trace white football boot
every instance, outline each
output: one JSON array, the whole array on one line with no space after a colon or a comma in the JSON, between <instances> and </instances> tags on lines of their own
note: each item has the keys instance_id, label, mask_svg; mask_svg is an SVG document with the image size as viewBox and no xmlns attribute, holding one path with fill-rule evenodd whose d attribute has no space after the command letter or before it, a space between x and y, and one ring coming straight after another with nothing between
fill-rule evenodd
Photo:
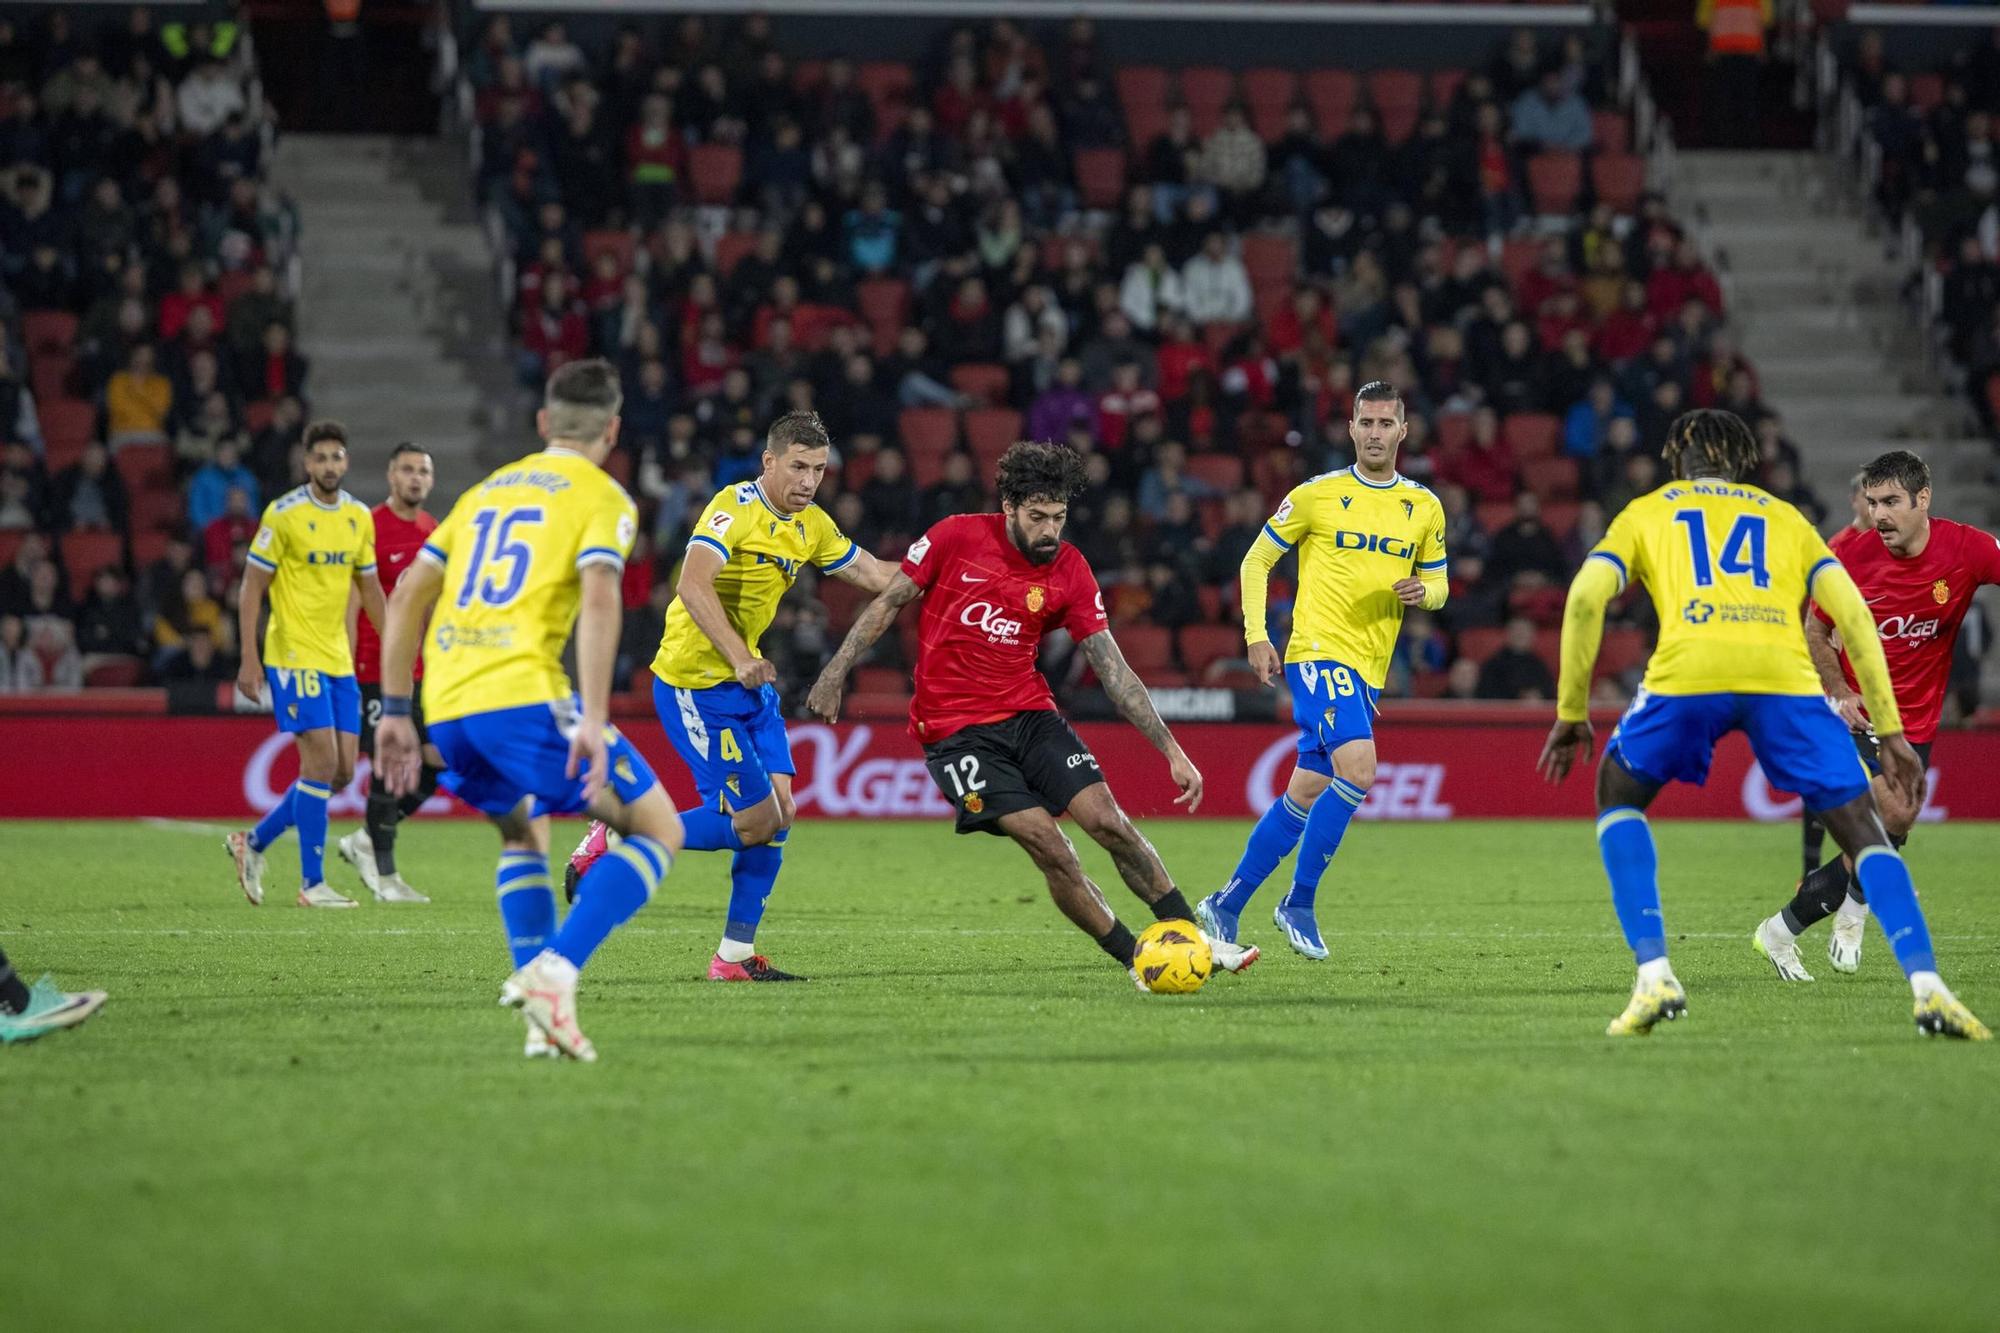
<instances>
[{"instance_id":1,"label":"white football boot","mask_svg":"<svg viewBox=\"0 0 2000 1333\"><path fill-rule=\"evenodd\" d=\"M562 1054L549 1040L542 1030L529 1023L526 1028L524 1056L529 1059L560 1059Z\"/></svg>"},{"instance_id":2,"label":"white football boot","mask_svg":"<svg viewBox=\"0 0 2000 1333\"><path fill-rule=\"evenodd\" d=\"M551 950L545 950L507 979L499 995L501 1005L518 1009L528 1023L542 1032L561 1054L587 1063L598 1059L593 1045L579 1028L576 1015L577 968Z\"/></svg>"},{"instance_id":3,"label":"white football boot","mask_svg":"<svg viewBox=\"0 0 2000 1333\"><path fill-rule=\"evenodd\" d=\"M303 888L298 895L297 905L301 907L316 908L353 908L358 906L357 901L341 894L323 882Z\"/></svg>"},{"instance_id":4,"label":"white football boot","mask_svg":"<svg viewBox=\"0 0 2000 1333\"><path fill-rule=\"evenodd\" d=\"M224 842L225 849L232 858L241 890L253 906L261 906L264 898L262 879L265 867L265 857L251 847L248 832L234 832L227 835Z\"/></svg>"},{"instance_id":5,"label":"white football boot","mask_svg":"<svg viewBox=\"0 0 2000 1333\"><path fill-rule=\"evenodd\" d=\"M1865 909L1858 913L1849 912L1844 906L1835 915L1828 943L1829 964L1837 971L1846 974L1856 973L1859 966L1865 929L1869 914Z\"/></svg>"},{"instance_id":6,"label":"white football boot","mask_svg":"<svg viewBox=\"0 0 2000 1333\"><path fill-rule=\"evenodd\" d=\"M378 899L382 897L382 879L379 873L371 840L365 827L359 828L339 839L336 844L339 855L355 869L364 884Z\"/></svg>"},{"instance_id":7,"label":"white football boot","mask_svg":"<svg viewBox=\"0 0 2000 1333\"><path fill-rule=\"evenodd\" d=\"M378 900L385 903L427 904L431 900L406 883L400 872L379 879L372 887Z\"/></svg>"},{"instance_id":8,"label":"white football boot","mask_svg":"<svg viewBox=\"0 0 2000 1333\"><path fill-rule=\"evenodd\" d=\"M1774 916L1762 922L1753 934L1753 949L1772 963L1780 980L1787 982L1811 982L1815 979L1803 966L1797 947L1797 938L1784 928L1781 918Z\"/></svg>"},{"instance_id":9,"label":"white football boot","mask_svg":"<svg viewBox=\"0 0 2000 1333\"><path fill-rule=\"evenodd\" d=\"M1232 973L1238 973L1246 970L1260 958L1261 952L1257 946L1232 943L1205 931L1202 936L1210 947L1215 967L1220 970Z\"/></svg>"}]
</instances>

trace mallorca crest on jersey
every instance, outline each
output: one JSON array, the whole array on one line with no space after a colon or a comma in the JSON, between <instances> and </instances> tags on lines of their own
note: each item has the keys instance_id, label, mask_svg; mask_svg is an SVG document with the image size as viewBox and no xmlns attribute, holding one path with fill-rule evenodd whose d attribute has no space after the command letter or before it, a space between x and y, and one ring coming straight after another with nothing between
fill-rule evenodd
<instances>
[{"instance_id":1,"label":"mallorca crest on jersey","mask_svg":"<svg viewBox=\"0 0 2000 1333\"><path fill-rule=\"evenodd\" d=\"M978 793L970 793L964 799L964 807L967 812L975 815L981 813L984 807L983 799Z\"/></svg>"},{"instance_id":2,"label":"mallorca crest on jersey","mask_svg":"<svg viewBox=\"0 0 2000 1333\"><path fill-rule=\"evenodd\" d=\"M1031 614L1039 613L1043 608L1045 601L1045 590L1039 585L1029 587L1026 597L1027 610Z\"/></svg>"},{"instance_id":3,"label":"mallorca crest on jersey","mask_svg":"<svg viewBox=\"0 0 2000 1333\"><path fill-rule=\"evenodd\" d=\"M1941 579L1934 582L1931 590L1934 601L1940 605L1947 604L1950 598L1950 591L1947 581Z\"/></svg>"}]
</instances>

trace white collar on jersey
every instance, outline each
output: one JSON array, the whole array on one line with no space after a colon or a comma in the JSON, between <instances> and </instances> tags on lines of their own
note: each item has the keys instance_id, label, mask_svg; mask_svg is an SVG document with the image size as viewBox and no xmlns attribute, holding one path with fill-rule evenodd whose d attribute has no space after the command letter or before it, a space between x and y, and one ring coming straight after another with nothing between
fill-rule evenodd
<instances>
[{"instance_id":1,"label":"white collar on jersey","mask_svg":"<svg viewBox=\"0 0 2000 1333\"><path fill-rule=\"evenodd\" d=\"M550 445L544 448L543 452L553 454L570 456L588 459L581 451Z\"/></svg>"},{"instance_id":2,"label":"white collar on jersey","mask_svg":"<svg viewBox=\"0 0 2000 1333\"><path fill-rule=\"evenodd\" d=\"M328 512L337 512L351 497L342 488L334 502L330 503L321 502L317 497L311 484L308 483L301 488L308 501L321 510Z\"/></svg>"},{"instance_id":3,"label":"white collar on jersey","mask_svg":"<svg viewBox=\"0 0 2000 1333\"><path fill-rule=\"evenodd\" d=\"M1343 470L1361 484L1372 489L1390 489L1399 486L1404 479L1397 473L1389 482L1373 482L1360 474L1357 467L1351 465Z\"/></svg>"}]
</instances>

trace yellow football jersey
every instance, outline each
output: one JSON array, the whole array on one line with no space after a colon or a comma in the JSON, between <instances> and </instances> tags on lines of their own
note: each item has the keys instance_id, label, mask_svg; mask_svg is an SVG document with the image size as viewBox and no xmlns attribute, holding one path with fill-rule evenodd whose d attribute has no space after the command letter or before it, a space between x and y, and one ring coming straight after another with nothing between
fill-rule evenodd
<instances>
[{"instance_id":1,"label":"yellow football jersey","mask_svg":"<svg viewBox=\"0 0 2000 1333\"><path fill-rule=\"evenodd\" d=\"M1351 667L1378 689L1383 686L1405 610L1391 585L1414 575L1441 587L1446 565L1443 506L1423 485L1399 476L1387 483L1369 482L1350 467L1312 478L1292 490L1263 529L1258 540L1299 554L1298 586L1285 662L1334 660ZM1261 617L1245 631L1253 643L1264 639Z\"/></svg>"},{"instance_id":2,"label":"yellow football jersey","mask_svg":"<svg viewBox=\"0 0 2000 1333\"><path fill-rule=\"evenodd\" d=\"M715 578L715 588L727 618L753 654L803 564L810 562L829 575L846 567L858 557L858 548L820 507L811 504L795 515L786 515L770 504L757 481L728 487L714 497L696 525L689 547L703 546L719 554L725 562ZM658 678L676 688L699 689L736 679L733 670L676 597L667 613L662 641L651 669Z\"/></svg>"},{"instance_id":3,"label":"yellow football jersey","mask_svg":"<svg viewBox=\"0 0 2000 1333\"><path fill-rule=\"evenodd\" d=\"M1821 570L1838 564L1824 541L1797 509L1753 485L1704 479L1671 483L1628 504L1587 559L1608 561L1625 582L1644 582L1660 622L1660 641L1648 664L1643 684L1649 692L1665 695L1720 693L1818 695L1823 692L1803 637L1802 609Z\"/></svg>"},{"instance_id":4,"label":"yellow football jersey","mask_svg":"<svg viewBox=\"0 0 2000 1333\"><path fill-rule=\"evenodd\" d=\"M309 486L302 486L273 501L264 512L248 553L248 560L273 576L270 593L271 613L264 640L264 662L268 667L313 670L334 676L351 676L355 670L346 619L352 585L358 575L376 570L373 519L369 509L343 490L336 503L326 506L313 497Z\"/></svg>"},{"instance_id":5,"label":"yellow football jersey","mask_svg":"<svg viewBox=\"0 0 2000 1333\"><path fill-rule=\"evenodd\" d=\"M429 624L424 651L423 701L428 720L439 721L569 698L573 690L559 659L579 613L581 569L599 563L621 571L637 535L635 504L616 481L578 452L551 448L502 467L462 496L419 553L444 570L443 583Z\"/></svg>"}]
</instances>

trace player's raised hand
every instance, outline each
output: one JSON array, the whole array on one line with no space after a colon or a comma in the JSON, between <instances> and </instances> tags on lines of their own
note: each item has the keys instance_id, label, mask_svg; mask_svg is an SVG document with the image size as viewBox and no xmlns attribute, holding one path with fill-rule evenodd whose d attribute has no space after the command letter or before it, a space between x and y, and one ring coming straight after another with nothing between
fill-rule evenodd
<instances>
[{"instance_id":1,"label":"player's raised hand","mask_svg":"<svg viewBox=\"0 0 2000 1333\"><path fill-rule=\"evenodd\" d=\"M393 794L401 796L416 790L419 784L421 764L421 746L411 719L406 716L383 716L376 724L376 750L373 761L376 774Z\"/></svg>"},{"instance_id":2,"label":"player's raised hand","mask_svg":"<svg viewBox=\"0 0 2000 1333\"><path fill-rule=\"evenodd\" d=\"M1868 724L1863 711L1863 702L1859 694L1851 690L1843 690L1829 696L1840 717L1853 730L1858 732L1868 730Z\"/></svg>"},{"instance_id":3,"label":"player's raised hand","mask_svg":"<svg viewBox=\"0 0 2000 1333\"><path fill-rule=\"evenodd\" d=\"M1879 738L1879 761L1884 778L1905 797L1912 809L1921 809L1925 792L1925 780L1922 762L1904 736L1900 733Z\"/></svg>"},{"instance_id":4,"label":"player's raised hand","mask_svg":"<svg viewBox=\"0 0 2000 1333\"><path fill-rule=\"evenodd\" d=\"M1549 783L1558 784L1566 778L1580 756L1586 763L1594 753L1594 730L1588 721L1565 722L1559 720L1552 727L1537 763L1537 770Z\"/></svg>"},{"instance_id":5,"label":"player's raised hand","mask_svg":"<svg viewBox=\"0 0 2000 1333\"><path fill-rule=\"evenodd\" d=\"M1248 658L1252 669L1264 686L1272 686L1275 678L1282 674L1282 664L1276 648L1267 641L1249 645Z\"/></svg>"},{"instance_id":6,"label":"player's raised hand","mask_svg":"<svg viewBox=\"0 0 2000 1333\"><path fill-rule=\"evenodd\" d=\"M807 700L807 710L811 715L829 723L836 721L841 707L844 691L844 674L831 670L823 671L810 690Z\"/></svg>"},{"instance_id":7,"label":"player's raised hand","mask_svg":"<svg viewBox=\"0 0 2000 1333\"><path fill-rule=\"evenodd\" d=\"M1186 806L1187 812L1191 814L1198 810L1203 797L1203 777L1184 752L1177 750L1170 758L1170 772L1181 794L1175 798L1174 804Z\"/></svg>"},{"instance_id":8,"label":"player's raised hand","mask_svg":"<svg viewBox=\"0 0 2000 1333\"><path fill-rule=\"evenodd\" d=\"M761 657L756 657L735 668L736 679L745 689L756 690L767 684L774 684L777 679L777 672L774 664L768 660Z\"/></svg>"},{"instance_id":9,"label":"player's raised hand","mask_svg":"<svg viewBox=\"0 0 2000 1333\"><path fill-rule=\"evenodd\" d=\"M578 726L571 740L565 774L572 778L584 776L583 800L587 803L605 788L609 773L606 726L585 721Z\"/></svg>"},{"instance_id":10,"label":"player's raised hand","mask_svg":"<svg viewBox=\"0 0 2000 1333\"><path fill-rule=\"evenodd\" d=\"M1413 607L1420 606L1423 600L1425 590L1421 579L1412 576L1399 580L1392 585L1392 590L1403 605Z\"/></svg>"}]
</instances>

